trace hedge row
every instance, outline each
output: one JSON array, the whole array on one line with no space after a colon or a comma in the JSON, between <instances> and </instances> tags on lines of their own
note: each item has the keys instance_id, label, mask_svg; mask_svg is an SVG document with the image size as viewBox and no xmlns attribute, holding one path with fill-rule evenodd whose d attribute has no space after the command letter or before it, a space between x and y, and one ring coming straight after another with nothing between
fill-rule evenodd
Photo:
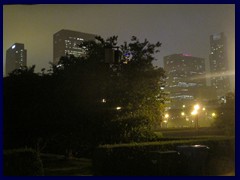
<instances>
[{"instance_id":1,"label":"hedge row","mask_svg":"<svg viewBox=\"0 0 240 180\"><path fill-rule=\"evenodd\" d=\"M3 159L4 163L4 176L40 176L44 175L43 167L42 162L37 152L31 149L15 149L13 150L8 150L4 151L4 155Z\"/></svg>"},{"instance_id":2,"label":"hedge row","mask_svg":"<svg viewBox=\"0 0 240 180\"><path fill-rule=\"evenodd\" d=\"M93 160L93 167L95 175L157 175L152 172L154 162L151 162L151 158L154 156L158 156L158 158L162 159L161 165L159 163L157 168L155 164L155 168L161 169L163 167L166 169L161 172L163 176L164 175L182 175L180 171L179 167L181 167L180 163L181 157L177 156L179 155L176 150L177 146L186 145L193 145L200 144L205 145L209 147L208 154L208 159L209 163L212 159L220 157L226 157L234 159L235 148L235 138L225 137L217 137L213 138L209 138L186 140L180 140L157 142L135 143L127 144L105 145L98 147L94 153ZM157 152L168 152L163 156L156 153ZM171 171L171 174L170 173L165 171ZM168 169L165 168L168 167Z\"/></svg>"}]
</instances>

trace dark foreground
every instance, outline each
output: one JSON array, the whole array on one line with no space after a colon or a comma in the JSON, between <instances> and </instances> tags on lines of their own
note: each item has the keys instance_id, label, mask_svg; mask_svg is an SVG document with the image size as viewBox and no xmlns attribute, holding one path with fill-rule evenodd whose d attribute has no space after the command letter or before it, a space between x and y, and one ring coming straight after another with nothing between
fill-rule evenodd
<instances>
[{"instance_id":1,"label":"dark foreground","mask_svg":"<svg viewBox=\"0 0 240 180\"><path fill-rule=\"evenodd\" d=\"M42 158L43 159L44 171L45 176L93 176L94 174L92 165L92 161L91 159L81 158L76 158L65 160L64 156L54 155L43 155ZM218 159L215 159L211 162L208 165L209 169L213 164L215 167L215 173L209 172L208 173L204 175L213 176L235 176L234 163L231 159L223 158L219 157Z\"/></svg>"}]
</instances>

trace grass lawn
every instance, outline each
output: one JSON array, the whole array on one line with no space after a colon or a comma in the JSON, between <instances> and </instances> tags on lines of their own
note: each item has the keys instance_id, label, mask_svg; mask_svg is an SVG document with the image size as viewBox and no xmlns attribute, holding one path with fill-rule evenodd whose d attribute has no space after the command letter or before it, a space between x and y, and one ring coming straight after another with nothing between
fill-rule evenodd
<instances>
[{"instance_id":1,"label":"grass lawn","mask_svg":"<svg viewBox=\"0 0 240 180\"><path fill-rule=\"evenodd\" d=\"M160 137L169 138L167 137L172 137L172 138L176 137L180 137L184 138L185 137L200 136L219 136L224 135L224 132L222 130L214 129L215 128L200 127L198 130L198 131L194 128L169 128L161 129L154 133Z\"/></svg>"},{"instance_id":2,"label":"grass lawn","mask_svg":"<svg viewBox=\"0 0 240 180\"><path fill-rule=\"evenodd\" d=\"M69 159L65 159L64 156L58 155L50 155L42 154L41 156L42 162L43 160L44 172L45 176L92 176L92 162L90 159L80 158Z\"/></svg>"}]
</instances>

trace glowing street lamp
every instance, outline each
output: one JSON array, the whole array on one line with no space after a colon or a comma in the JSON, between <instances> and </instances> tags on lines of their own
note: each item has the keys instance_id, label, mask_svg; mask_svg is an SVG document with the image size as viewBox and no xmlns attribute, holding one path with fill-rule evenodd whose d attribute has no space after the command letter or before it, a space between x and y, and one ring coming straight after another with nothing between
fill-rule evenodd
<instances>
[{"instance_id":1,"label":"glowing street lamp","mask_svg":"<svg viewBox=\"0 0 240 180\"><path fill-rule=\"evenodd\" d=\"M196 111L201 107L197 104L195 105L194 106L194 110L196 110Z\"/></svg>"},{"instance_id":2,"label":"glowing street lamp","mask_svg":"<svg viewBox=\"0 0 240 180\"><path fill-rule=\"evenodd\" d=\"M167 120L169 118L169 114L165 114L164 118L165 117Z\"/></svg>"},{"instance_id":3,"label":"glowing street lamp","mask_svg":"<svg viewBox=\"0 0 240 180\"><path fill-rule=\"evenodd\" d=\"M194 109L191 113L191 115L195 115L194 116L198 114L199 113L195 110Z\"/></svg>"},{"instance_id":4,"label":"glowing street lamp","mask_svg":"<svg viewBox=\"0 0 240 180\"><path fill-rule=\"evenodd\" d=\"M194 109L191 113L194 117L195 115L195 121L196 119L195 123L197 123L195 125L198 133L198 111L200 108L200 107L197 103L195 106L194 104Z\"/></svg>"},{"instance_id":5,"label":"glowing street lamp","mask_svg":"<svg viewBox=\"0 0 240 180\"><path fill-rule=\"evenodd\" d=\"M164 122L166 127L167 127L168 120L169 116L169 114L165 114L164 117L165 118L163 122Z\"/></svg>"},{"instance_id":6,"label":"glowing street lamp","mask_svg":"<svg viewBox=\"0 0 240 180\"><path fill-rule=\"evenodd\" d=\"M185 113L183 112L181 112L181 116L185 116Z\"/></svg>"},{"instance_id":7,"label":"glowing street lamp","mask_svg":"<svg viewBox=\"0 0 240 180\"><path fill-rule=\"evenodd\" d=\"M216 116L216 115L217 114L213 113L211 114L214 119Z\"/></svg>"}]
</instances>

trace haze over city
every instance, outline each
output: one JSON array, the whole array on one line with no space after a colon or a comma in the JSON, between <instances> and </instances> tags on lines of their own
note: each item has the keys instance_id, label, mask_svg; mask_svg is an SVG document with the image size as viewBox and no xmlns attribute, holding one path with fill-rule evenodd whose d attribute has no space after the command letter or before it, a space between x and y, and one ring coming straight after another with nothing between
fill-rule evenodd
<instances>
[{"instance_id":1,"label":"haze over city","mask_svg":"<svg viewBox=\"0 0 240 180\"><path fill-rule=\"evenodd\" d=\"M49 62L53 62L53 34L62 29L66 29L95 34L99 35L105 38L115 35L117 35L120 43L130 40L132 36L137 36L140 40L147 39L151 42L161 41L162 45L160 52L155 56L157 60L155 66L163 66L163 57L175 53L182 53L191 54L192 56L204 58L206 62L206 69L208 73L208 65L210 49L209 36L216 33L224 32L227 38L227 42L229 69L229 73L232 77L231 89L234 89L235 61L235 6L222 4L194 5L183 4L179 5L170 4L144 5L139 4L111 5L97 5L91 4L87 5L83 4L73 5L56 5L6 5L3 7L4 17L4 22L3 26L4 34L3 74L5 74L5 66L6 50L13 44L17 42L24 44L27 51L27 65L30 66L35 64L37 73L43 68L49 69Z\"/></svg>"},{"instance_id":2,"label":"haze over city","mask_svg":"<svg viewBox=\"0 0 240 180\"><path fill-rule=\"evenodd\" d=\"M3 172L4 176L235 176L235 24L235 5L231 4L113 4L32 4L30 5L4 5L3 30L3 98Z\"/></svg>"}]
</instances>

